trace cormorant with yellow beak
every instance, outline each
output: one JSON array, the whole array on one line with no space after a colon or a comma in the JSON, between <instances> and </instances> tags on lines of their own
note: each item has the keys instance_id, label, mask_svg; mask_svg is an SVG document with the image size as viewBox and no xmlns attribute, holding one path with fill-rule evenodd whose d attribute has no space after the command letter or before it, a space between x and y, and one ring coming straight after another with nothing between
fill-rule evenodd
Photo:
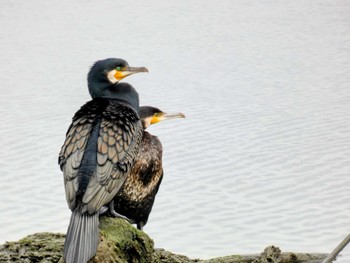
<instances>
[{"instance_id":1,"label":"cormorant with yellow beak","mask_svg":"<svg viewBox=\"0 0 350 263\"><path fill-rule=\"evenodd\" d=\"M99 212L101 207L109 203L120 189L127 177L130 173L137 155L142 138L143 132L142 124L138 114L139 108L139 101L138 94L132 86L126 83L117 83L122 79L129 75L140 72L148 72L147 68L131 68L124 59L112 58L98 61L93 65L88 75L88 88L93 99L81 107L75 114L66 134L66 138L59 155L59 164L63 173L67 203L72 212L64 247L64 258L67 263L85 263L95 255L99 240L98 226L99 222Z\"/></svg>"},{"instance_id":2,"label":"cormorant with yellow beak","mask_svg":"<svg viewBox=\"0 0 350 263\"><path fill-rule=\"evenodd\" d=\"M135 160L134 165L124 184L121 189L110 203L110 213L115 216L124 218L129 220L130 223L137 224L138 229L142 230L143 226L147 223L149 215L153 207L154 201L163 177L162 156L162 147L161 143L157 137L151 134L146 131L144 131L139 151ZM151 125L166 120L185 117L183 113L168 114L155 107L145 106L140 108L139 114L141 119L144 130L148 128Z\"/></svg>"}]
</instances>

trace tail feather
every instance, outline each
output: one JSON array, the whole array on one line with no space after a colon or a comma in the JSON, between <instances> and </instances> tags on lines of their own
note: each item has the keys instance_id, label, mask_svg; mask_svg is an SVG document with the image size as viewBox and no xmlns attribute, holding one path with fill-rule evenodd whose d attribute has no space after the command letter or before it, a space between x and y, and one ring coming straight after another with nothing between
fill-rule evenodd
<instances>
[{"instance_id":1,"label":"tail feather","mask_svg":"<svg viewBox=\"0 0 350 263\"><path fill-rule=\"evenodd\" d=\"M95 256L99 240L99 233L98 229L99 221L98 212L92 215L86 214L81 214L77 212L73 212L71 216L70 223L68 228L64 246L64 258L67 263L85 263L94 256Z\"/></svg>"}]
</instances>

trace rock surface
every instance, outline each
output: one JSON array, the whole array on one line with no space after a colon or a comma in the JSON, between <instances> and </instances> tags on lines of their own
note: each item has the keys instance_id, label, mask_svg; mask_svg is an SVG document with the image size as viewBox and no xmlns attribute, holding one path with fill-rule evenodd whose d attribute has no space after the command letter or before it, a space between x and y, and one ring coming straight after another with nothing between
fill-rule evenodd
<instances>
[{"instance_id":1,"label":"rock surface","mask_svg":"<svg viewBox=\"0 0 350 263\"><path fill-rule=\"evenodd\" d=\"M267 262L276 263L300 263L304 262L311 263L321 262L328 254L318 254L282 253L278 247L271 246L266 248L261 254L249 255L235 255L205 260L195 259L191 259L185 256L171 253L162 249L155 249L153 240L145 233L138 230L122 219L103 217L100 223L100 241L97 253L95 257L88 262L93 263L103 262L114 263L122 263L126 262L135 263L190 263L194 262L205 263L263 263ZM7 242L0 246L0 262L9 263L15 262L22 263L36 262L41 263L56 262L63 263L62 253L65 234L45 233L37 233L26 237L16 242Z\"/></svg>"}]
</instances>

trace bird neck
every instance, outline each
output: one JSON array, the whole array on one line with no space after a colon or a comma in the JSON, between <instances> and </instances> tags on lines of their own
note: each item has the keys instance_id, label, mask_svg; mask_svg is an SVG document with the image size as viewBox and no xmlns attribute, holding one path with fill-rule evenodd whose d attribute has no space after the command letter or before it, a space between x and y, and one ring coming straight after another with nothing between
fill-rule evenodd
<instances>
[{"instance_id":1,"label":"bird neck","mask_svg":"<svg viewBox=\"0 0 350 263\"><path fill-rule=\"evenodd\" d=\"M107 97L107 95L109 92L109 91L111 84L110 82L102 80L92 81L89 80L88 83L88 87L90 95L92 98L101 97Z\"/></svg>"},{"instance_id":2,"label":"bird neck","mask_svg":"<svg viewBox=\"0 0 350 263\"><path fill-rule=\"evenodd\" d=\"M145 118L141 120L142 122L143 130L145 131L151 124L150 125L150 120L147 118Z\"/></svg>"},{"instance_id":3,"label":"bird neck","mask_svg":"<svg viewBox=\"0 0 350 263\"><path fill-rule=\"evenodd\" d=\"M103 98L120 100L125 102L128 104L138 112L139 110L139 97L137 91L130 85L126 83L117 83L113 84L109 83L99 82L98 85L94 85L94 83L90 83L88 84L89 88L89 91L92 98L99 98L97 97Z\"/></svg>"}]
</instances>

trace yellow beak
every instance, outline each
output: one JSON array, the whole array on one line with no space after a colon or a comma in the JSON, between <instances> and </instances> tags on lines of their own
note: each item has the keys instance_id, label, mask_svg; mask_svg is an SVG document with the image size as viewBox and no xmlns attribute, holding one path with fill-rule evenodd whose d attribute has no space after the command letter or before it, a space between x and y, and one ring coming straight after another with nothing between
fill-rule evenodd
<instances>
[{"instance_id":1,"label":"yellow beak","mask_svg":"<svg viewBox=\"0 0 350 263\"><path fill-rule=\"evenodd\" d=\"M178 118L185 118L185 115L182 113L157 113L159 114L155 114L155 116L153 116L150 122L150 124L154 124L163 121Z\"/></svg>"},{"instance_id":2,"label":"yellow beak","mask_svg":"<svg viewBox=\"0 0 350 263\"><path fill-rule=\"evenodd\" d=\"M115 78L119 81L124 78L128 76L136 73L147 72L147 73L149 72L147 68L145 67L125 67L120 70L116 70L116 73L114 75Z\"/></svg>"}]
</instances>

